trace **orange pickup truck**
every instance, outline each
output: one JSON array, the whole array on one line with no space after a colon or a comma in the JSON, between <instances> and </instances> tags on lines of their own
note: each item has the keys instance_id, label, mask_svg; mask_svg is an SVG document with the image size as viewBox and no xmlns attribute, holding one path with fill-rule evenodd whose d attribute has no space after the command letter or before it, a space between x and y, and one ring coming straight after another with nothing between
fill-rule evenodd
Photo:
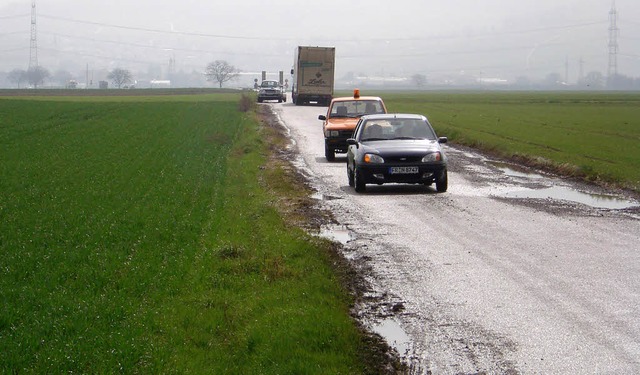
<instances>
[{"instance_id":1,"label":"orange pickup truck","mask_svg":"<svg viewBox=\"0 0 640 375\"><path fill-rule=\"evenodd\" d=\"M353 132L358 121L361 116L371 114L379 114L388 113L383 101L380 97L368 96L360 96L359 90L355 89L353 97L339 97L331 99L326 115L319 115L318 119L323 121L323 128L325 148L325 156L328 161L334 161L336 152L341 153L347 153L347 139L352 137Z\"/></svg>"}]
</instances>

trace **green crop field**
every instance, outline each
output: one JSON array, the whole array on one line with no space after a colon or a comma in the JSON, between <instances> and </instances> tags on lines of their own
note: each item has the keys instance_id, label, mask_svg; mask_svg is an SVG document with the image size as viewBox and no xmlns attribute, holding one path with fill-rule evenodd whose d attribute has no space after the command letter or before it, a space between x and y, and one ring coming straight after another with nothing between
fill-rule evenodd
<instances>
[{"instance_id":1,"label":"green crop field","mask_svg":"<svg viewBox=\"0 0 640 375\"><path fill-rule=\"evenodd\" d=\"M447 136L455 143L463 144L496 154L502 157L513 158L569 175L616 185L640 191L640 93L578 92L383 92L369 93L382 96L390 112L422 113L428 117L439 135Z\"/></svg>"},{"instance_id":2,"label":"green crop field","mask_svg":"<svg viewBox=\"0 0 640 375\"><path fill-rule=\"evenodd\" d=\"M366 369L367 341L349 315L351 300L333 269L329 242L311 238L300 229L288 226L275 206L274 189L285 189L278 171L265 168L267 146L254 113L238 111L239 94L146 98L0 98L0 373L233 373L240 374L269 373L360 373Z\"/></svg>"}]
</instances>

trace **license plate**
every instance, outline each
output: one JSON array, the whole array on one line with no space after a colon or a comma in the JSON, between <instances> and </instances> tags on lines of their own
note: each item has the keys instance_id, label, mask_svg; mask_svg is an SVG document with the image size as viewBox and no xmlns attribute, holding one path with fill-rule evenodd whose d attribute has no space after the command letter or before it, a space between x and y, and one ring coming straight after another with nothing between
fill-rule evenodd
<instances>
[{"instance_id":1,"label":"license plate","mask_svg":"<svg viewBox=\"0 0 640 375\"><path fill-rule=\"evenodd\" d=\"M389 172L391 174L415 174L419 173L419 168L417 167L390 167Z\"/></svg>"}]
</instances>

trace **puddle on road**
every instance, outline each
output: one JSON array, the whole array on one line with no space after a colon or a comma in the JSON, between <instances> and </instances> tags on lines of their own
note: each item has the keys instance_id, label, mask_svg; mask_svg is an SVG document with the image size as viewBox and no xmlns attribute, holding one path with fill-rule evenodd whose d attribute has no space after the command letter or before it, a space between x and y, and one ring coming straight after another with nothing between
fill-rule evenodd
<instances>
[{"instance_id":1,"label":"puddle on road","mask_svg":"<svg viewBox=\"0 0 640 375\"><path fill-rule=\"evenodd\" d=\"M610 195L587 193L566 187L558 186L547 187L549 188L537 189L530 189L526 188L518 190L512 190L499 195L506 198L523 198L563 200L583 204L594 208L613 209L625 209L638 206L640 203ZM509 164L500 162L489 162L494 166L503 172L507 176L531 179L542 179L546 177L544 175L529 172L525 169L520 169Z\"/></svg>"},{"instance_id":2,"label":"puddle on road","mask_svg":"<svg viewBox=\"0 0 640 375\"><path fill-rule=\"evenodd\" d=\"M489 163L502 171L505 175L513 177L519 177L533 179L541 179L545 177L539 174L530 172L523 168L519 169L509 164L500 162L491 162Z\"/></svg>"},{"instance_id":3,"label":"puddle on road","mask_svg":"<svg viewBox=\"0 0 640 375\"><path fill-rule=\"evenodd\" d=\"M395 348L400 355L406 355L410 349L410 338L394 318L388 318L378 323L373 325L372 330L384 338L391 347Z\"/></svg>"},{"instance_id":4,"label":"puddle on road","mask_svg":"<svg viewBox=\"0 0 640 375\"><path fill-rule=\"evenodd\" d=\"M502 196L509 198L527 198L550 199L570 201L587 205L595 208L614 209L624 209L637 206L638 204L631 201L608 195L586 193L563 187L555 186L550 188L538 189L530 189L507 192Z\"/></svg>"},{"instance_id":5,"label":"puddle on road","mask_svg":"<svg viewBox=\"0 0 640 375\"><path fill-rule=\"evenodd\" d=\"M331 240L339 242L344 245L348 243L349 241L353 240L353 236L351 231L345 226L339 225L333 226L325 227L321 229L319 235L322 237L327 238Z\"/></svg>"}]
</instances>

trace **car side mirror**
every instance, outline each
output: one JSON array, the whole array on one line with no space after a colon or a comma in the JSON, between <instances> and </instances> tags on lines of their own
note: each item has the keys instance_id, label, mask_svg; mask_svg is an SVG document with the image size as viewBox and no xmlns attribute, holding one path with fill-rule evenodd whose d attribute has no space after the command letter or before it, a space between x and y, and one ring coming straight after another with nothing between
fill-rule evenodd
<instances>
[{"instance_id":1,"label":"car side mirror","mask_svg":"<svg viewBox=\"0 0 640 375\"><path fill-rule=\"evenodd\" d=\"M327 119L325 115L319 115L318 118L320 120L326 121L326 119Z\"/></svg>"},{"instance_id":2,"label":"car side mirror","mask_svg":"<svg viewBox=\"0 0 640 375\"><path fill-rule=\"evenodd\" d=\"M439 137L438 139L438 143L443 144L443 143L447 143L448 139L447 137Z\"/></svg>"},{"instance_id":3,"label":"car side mirror","mask_svg":"<svg viewBox=\"0 0 640 375\"><path fill-rule=\"evenodd\" d=\"M348 138L346 141L348 145L355 145L357 149L359 145L356 139L352 138Z\"/></svg>"}]
</instances>

